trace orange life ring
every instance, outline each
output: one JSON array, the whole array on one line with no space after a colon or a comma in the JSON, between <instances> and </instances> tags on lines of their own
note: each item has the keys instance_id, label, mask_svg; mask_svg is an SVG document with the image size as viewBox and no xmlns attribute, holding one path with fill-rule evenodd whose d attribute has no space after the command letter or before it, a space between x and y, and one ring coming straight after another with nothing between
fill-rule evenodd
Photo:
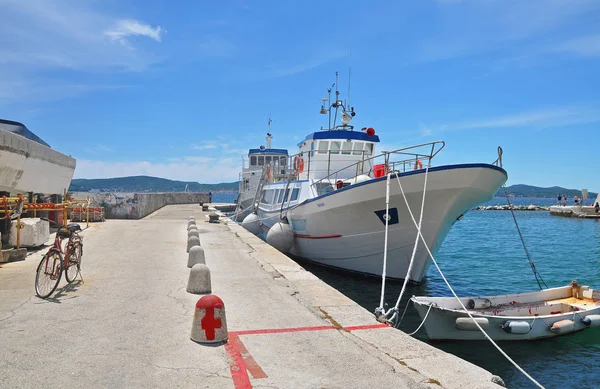
<instances>
[{"instance_id":1,"label":"orange life ring","mask_svg":"<svg viewBox=\"0 0 600 389\"><path fill-rule=\"evenodd\" d=\"M414 170L421 169L423 169L423 166L420 160L418 159L417 158L414 166Z\"/></svg>"},{"instance_id":2,"label":"orange life ring","mask_svg":"<svg viewBox=\"0 0 600 389\"><path fill-rule=\"evenodd\" d=\"M302 157L298 155L296 155L296 156L294 159L294 171L298 174L303 172L304 168L304 161Z\"/></svg>"},{"instance_id":3,"label":"orange life ring","mask_svg":"<svg viewBox=\"0 0 600 389\"><path fill-rule=\"evenodd\" d=\"M266 168L266 179L269 180L271 179L271 168L269 164Z\"/></svg>"}]
</instances>

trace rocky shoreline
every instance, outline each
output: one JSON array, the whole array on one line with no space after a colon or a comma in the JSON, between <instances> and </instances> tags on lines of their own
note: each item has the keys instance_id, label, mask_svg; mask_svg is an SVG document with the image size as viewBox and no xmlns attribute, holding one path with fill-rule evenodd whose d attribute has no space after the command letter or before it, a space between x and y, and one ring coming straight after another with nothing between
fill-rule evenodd
<instances>
[{"instance_id":1,"label":"rocky shoreline","mask_svg":"<svg viewBox=\"0 0 600 389\"><path fill-rule=\"evenodd\" d=\"M507 205L485 206L478 206L472 210L507 210L532 211L549 211L551 206L541 206L530 204L532 205L518 205L510 204L512 205L505 204Z\"/></svg>"}]
</instances>

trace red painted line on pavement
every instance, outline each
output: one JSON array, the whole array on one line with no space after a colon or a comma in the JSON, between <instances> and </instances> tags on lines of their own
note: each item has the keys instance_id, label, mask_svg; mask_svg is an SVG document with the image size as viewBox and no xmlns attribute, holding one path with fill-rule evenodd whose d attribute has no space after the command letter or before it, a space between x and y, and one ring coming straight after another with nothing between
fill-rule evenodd
<instances>
[{"instance_id":1,"label":"red painted line on pavement","mask_svg":"<svg viewBox=\"0 0 600 389\"><path fill-rule=\"evenodd\" d=\"M247 349L240 338L236 335L233 342L237 349L240 353L244 360L246 366L246 370L251 374L254 379L268 378L267 374L265 373L252 356Z\"/></svg>"},{"instance_id":2,"label":"red painted line on pavement","mask_svg":"<svg viewBox=\"0 0 600 389\"><path fill-rule=\"evenodd\" d=\"M280 333L305 332L309 331L332 330L341 328L334 326L330 326L299 327L291 328L261 329L255 330L232 331L228 334L243 335L267 334ZM343 330L348 331L358 330L373 329L380 328L389 327L387 324L379 323L376 324L342 327Z\"/></svg>"},{"instance_id":3,"label":"red painted line on pavement","mask_svg":"<svg viewBox=\"0 0 600 389\"><path fill-rule=\"evenodd\" d=\"M389 327L391 328L388 324L382 323L378 323L380 324L363 325L353 326L343 327L344 330L349 331L361 330L372 329Z\"/></svg>"},{"instance_id":4,"label":"red painted line on pavement","mask_svg":"<svg viewBox=\"0 0 600 389\"><path fill-rule=\"evenodd\" d=\"M237 347L237 342L240 338L236 335L229 332L229 337L228 341L225 345L225 349L228 355L230 366L230 370L235 389L252 389L252 385L249 378L244 360L239 349Z\"/></svg>"},{"instance_id":5,"label":"red painted line on pavement","mask_svg":"<svg viewBox=\"0 0 600 389\"><path fill-rule=\"evenodd\" d=\"M252 375L254 379L268 378L267 375L250 354L240 338L240 335L268 334L281 333L308 332L326 330L338 330L341 328L334 326L315 326L311 327L303 327L270 329L249 330L241 331L232 331L228 333L229 339L225 345L225 349L228 355L230 370L235 389L253 389L248 372ZM341 329L348 331L362 330L389 327L387 324L379 323L375 324L342 327Z\"/></svg>"},{"instance_id":6,"label":"red painted line on pavement","mask_svg":"<svg viewBox=\"0 0 600 389\"><path fill-rule=\"evenodd\" d=\"M341 234L323 235L317 236L302 234L294 234L295 239L296 238L305 239L326 239L339 238L343 236Z\"/></svg>"}]
</instances>

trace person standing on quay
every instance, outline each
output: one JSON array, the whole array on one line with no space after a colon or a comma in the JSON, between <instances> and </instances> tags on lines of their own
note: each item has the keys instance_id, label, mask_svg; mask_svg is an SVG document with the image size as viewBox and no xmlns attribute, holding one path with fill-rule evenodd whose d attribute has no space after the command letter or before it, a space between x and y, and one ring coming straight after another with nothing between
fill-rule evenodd
<instances>
[{"instance_id":1,"label":"person standing on quay","mask_svg":"<svg viewBox=\"0 0 600 389\"><path fill-rule=\"evenodd\" d=\"M565 195L563 195L563 206L566 206L567 204L567 196Z\"/></svg>"},{"instance_id":2,"label":"person standing on quay","mask_svg":"<svg viewBox=\"0 0 600 389\"><path fill-rule=\"evenodd\" d=\"M558 202L559 207L561 205L561 201L562 197L561 194L558 194L557 196Z\"/></svg>"}]
</instances>

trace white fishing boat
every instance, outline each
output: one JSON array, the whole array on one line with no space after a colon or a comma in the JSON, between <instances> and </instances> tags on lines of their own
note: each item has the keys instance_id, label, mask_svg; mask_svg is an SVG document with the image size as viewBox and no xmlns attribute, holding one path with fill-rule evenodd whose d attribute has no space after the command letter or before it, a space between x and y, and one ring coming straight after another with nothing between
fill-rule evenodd
<instances>
[{"instance_id":1,"label":"white fishing boat","mask_svg":"<svg viewBox=\"0 0 600 389\"><path fill-rule=\"evenodd\" d=\"M474 322L475 320L493 340L531 340L558 336L600 326L600 290L594 290L573 281L570 285L533 292L493 296L460 297L460 300L473 318L469 317L455 297L412 297L411 299L421 318L428 336L431 340L482 340L486 339Z\"/></svg>"},{"instance_id":2,"label":"white fishing boat","mask_svg":"<svg viewBox=\"0 0 600 389\"><path fill-rule=\"evenodd\" d=\"M320 112L329 116L329 127L310 133L299 145L299 153L288 157L287 150L270 148L270 133L267 137L267 147L251 149L248 155L248 168L242 173L238 212L254 212L243 219L243 225L281 251L323 265L371 275L382 275L386 218L388 226L388 248L387 277L401 279L406 277L417 231L409 215L407 203L414 215L419 218L424 189L426 193L422 227L422 234L435 254L451 227L468 210L490 199L507 178L507 173L501 166L500 154L494 163L478 163L432 166L432 161L445 145L443 141L431 142L376 154L376 145L381 141L373 128L365 127L357 131L349 123L355 115L354 107L347 106L340 98L336 89L334 102L325 97ZM417 251L409 280L421 282L430 262L428 254L421 244ZM389 187L389 211L386 215L386 191ZM335 125L338 114L341 118L341 125Z\"/></svg>"},{"instance_id":3,"label":"white fishing boat","mask_svg":"<svg viewBox=\"0 0 600 389\"><path fill-rule=\"evenodd\" d=\"M12 194L32 192L46 194L62 194L69 186L74 173L76 163L74 158L55 151L45 142L29 130L21 123L13 121L0 119L0 191Z\"/></svg>"}]
</instances>

